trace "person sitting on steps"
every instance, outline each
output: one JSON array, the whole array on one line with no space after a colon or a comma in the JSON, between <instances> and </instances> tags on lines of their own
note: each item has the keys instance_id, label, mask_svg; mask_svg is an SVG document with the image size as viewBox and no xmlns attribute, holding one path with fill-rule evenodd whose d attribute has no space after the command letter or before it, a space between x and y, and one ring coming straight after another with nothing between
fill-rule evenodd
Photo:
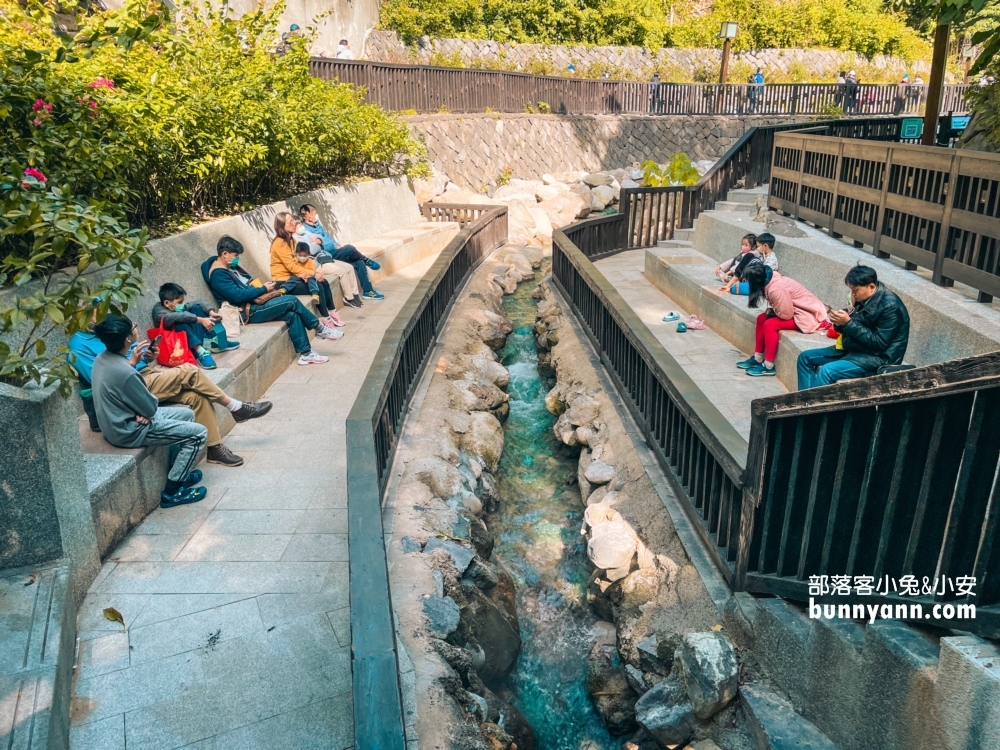
<instances>
[{"instance_id":1,"label":"person sitting on steps","mask_svg":"<svg viewBox=\"0 0 1000 750\"><path fill-rule=\"evenodd\" d=\"M826 309L822 302L798 282L783 276L761 263L753 263L743 272L749 287L748 307L758 308L762 300L766 300L769 309L757 316L755 353L749 358L736 364L737 368L744 369L749 376L775 376L775 360L779 343L780 332L784 330L796 330L806 333L812 333L820 328L825 320Z\"/></svg>"},{"instance_id":2,"label":"person sitting on steps","mask_svg":"<svg viewBox=\"0 0 1000 750\"><path fill-rule=\"evenodd\" d=\"M143 341L133 345L127 354L139 373L146 387L160 403L170 402L186 406L193 410L196 422L207 430L207 461L235 468L243 464L243 459L233 453L223 444L213 404L218 404L229 410L237 424L266 415L272 409L272 402L265 401L257 403L243 402L229 396L220 388L198 367L187 363L174 367L165 367L156 363L157 348ZM81 377L91 381L93 367L97 357L107 349L96 334L96 308L90 331L79 331L70 338L68 360ZM147 347L144 357L137 354L143 347Z\"/></svg>"},{"instance_id":3,"label":"person sitting on steps","mask_svg":"<svg viewBox=\"0 0 1000 750\"><path fill-rule=\"evenodd\" d=\"M848 271L844 281L850 290L848 309L829 310L829 318L840 337L836 345L802 352L797 359L798 389L802 390L830 384L845 379L866 377L876 374L881 367L900 365L903 361L908 344L910 322L907 309L901 299L878 280L876 270L859 263Z\"/></svg>"},{"instance_id":4,"label":"person sitting on steps","mask_svg":"<svg viewBox=\"0 0 1000 750\"><path fill-rule=\"evenodd\" d=\"M278 285L277 289L284 294L312 294L315 287L314 301L319 305L321 293L329 299L331 306L333 299L332 293L323 273L312 259L305 241L295 242L296 221L290 213L280 212L275 219L275 228L276 236L271 245L270 252L270 269L272 278ZM323 309L326 305L326 300L320 308L322 329L318 335L333 340L338 340L344 336L342 332L333 330L333 325L344 325L334 311L335 319L331 319L329 307L323 315ZM295 249L298 244L306 247L305 263L300 263ZM323 331L333 333L329 335Z\"/></svg>"},{"instance_id":5,"label":"person sitting on steps","mask_svg":"<svg viewBox=\"0 0 1000 750\"><path fill-rule=\"evenodd\" d=\"M329 283L316 266L316 262L312 257L309 246L306 242L297 242L295 252L295 259L299 266L314 272L312 276L303 276L294 275L284 282L281 287L287 294L309 294L319 310L321 322L328 326L344 327L344 323L335 311L333 294Z\"/></svg>"},{"instance_id":6,"label":"person sitting on steps","mask_svg":"<svg viewBox=\"0 0 1000 750\"><path fill-rule=\"evenodd\" d=\"M238 307L243 322L251 324L281 320L286 323L289 336L295 350L299 354L298 365L323 364L330 359L313 351L307 332L316 329L321 337L336 339L339 332L322 325L316 317L295 297L283 295L274 281L261 282L239 266L239 260L245 249L239 241L229 236L224 236L217 242L217 257L208 257L201 267L203 277L217 299Z\"/></svg>"},{"instance_id":7,"label":"person sitting on steps","mask_svg":"<svg viewBox=\"0 0 1000 750\"><path fill-rule=\"evenodd\" d=\"M336 241L327 231L319 219L317 209L311 204L304 204L298 211L304 222L303 230L307 234L319 239L321 248L332 256L334 260L350 263L354 268L361 285L364 299L379 300L384 299L384 295L375 290L368 277L367 269L376 270L381 268L379 263L363 255L352 245L339 245Z\"/></svg>"},{"instance_id":8,"label":"person sitting on steps","mask_svg":"<svg viewBox=\"0 0 1000 750\"><path fill-rule=\"evenodd\" d=\"M751 233L744 236L741 241L740 254L729 260L723 262L715 268L716 275L724 284L719 288L719 292L729 292L735 284L740 283L736 273L742 261L748 256L759 257L756 248L757 238L755 234Z\"/></svg>"},{"instance_id":9,"label":"person sitting on steps","mask_svg":"<svg viewBox=\"0 0 1000 750\"><path fill-rule=\"evenodd\" d=\"M221 317L215 308L202 302L186 303L186 290L178 284L169 282L161 285L158 294L160 302L154 306L152 313L153 327L184 332L191 352L203 368L211 370L217 367L211 352L221 353L239 348L239 342L228 342L220 322Z\"/></svg>"}]
</instances>

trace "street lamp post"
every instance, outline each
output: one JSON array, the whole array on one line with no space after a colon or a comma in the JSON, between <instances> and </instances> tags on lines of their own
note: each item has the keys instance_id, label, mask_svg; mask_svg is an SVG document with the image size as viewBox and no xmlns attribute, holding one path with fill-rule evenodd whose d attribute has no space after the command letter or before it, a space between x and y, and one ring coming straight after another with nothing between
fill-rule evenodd
<instances>
[{"instance_id":1,"label":"street lamp post","mask_svg":"<svg viewBox=\"0 0 1000 750\"><path fill-rule=\"evenodd\" d=\"M731 41L736 36L738 29L738 23L729 21L731 22L723 22L718 37L724 39L724 43L720 73L720 84L723 85L727 84L729 61L731 49Z\"/></svg>"},{"instance_id":2,"label":"street lamp post","mask_svg":"<svg viewBox=\"0 0 1000 750\"><path fill-rule=\"evenodd\" d=\"M717 101L717 111L721 112L723 107L725 87L728 77L728 71L732 40L737 34L738 26L736 22L723 22L718 37L724 39L724 44L721 63L719 84L720 83Z\"/></svg>"}]
</instances>

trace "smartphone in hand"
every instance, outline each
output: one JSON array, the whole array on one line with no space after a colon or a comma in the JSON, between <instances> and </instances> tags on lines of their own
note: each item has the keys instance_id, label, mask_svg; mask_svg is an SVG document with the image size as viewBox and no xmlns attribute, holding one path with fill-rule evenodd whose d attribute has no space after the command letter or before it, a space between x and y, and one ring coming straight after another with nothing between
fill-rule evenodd
<instances>
[{"instance_id":1,"label":"smartphone in hand","mask_svg":"<svg viewBox=\"0 0 1000 750\"><path fill-rule=\"evenodd\" d=\"M149 348L157 348L160 344L162 342L163 336L162 334L157 335L151 343Z\"/></svg>"}]
</instances>

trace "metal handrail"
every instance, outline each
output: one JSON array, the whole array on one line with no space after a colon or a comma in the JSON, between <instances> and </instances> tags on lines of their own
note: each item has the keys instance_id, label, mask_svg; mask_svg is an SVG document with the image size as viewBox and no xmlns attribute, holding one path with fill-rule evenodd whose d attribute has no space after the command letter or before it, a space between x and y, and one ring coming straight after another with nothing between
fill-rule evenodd
<instances>
[{"instance_id":1,"label":"metal handrail","mask_svg":"<svg viewBox=\"0 0 1000 750\"><path fill-rule=\"evenodd\" d=\"M385 334L346 422L347 440L347 477L352 663L355 730L355 747L359 750L405 750L404 721L382 519L382 500L401 425L414 389L421 377L436 337L458 292L483 259L507 240L507 207L497 205L460 230L421 279Z\"/></svg>"}]
</instances>

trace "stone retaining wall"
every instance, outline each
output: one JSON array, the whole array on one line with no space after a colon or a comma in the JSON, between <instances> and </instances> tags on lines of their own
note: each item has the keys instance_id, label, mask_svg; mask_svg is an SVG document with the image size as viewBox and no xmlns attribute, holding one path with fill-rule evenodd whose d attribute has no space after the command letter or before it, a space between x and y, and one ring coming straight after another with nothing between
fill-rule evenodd
<instances>
[{"instance_id":1,"label":"stone retaining wall","mask_svg":"<svg viewBox=\"0 0 1000 750\"><path fill-rule=\"evenodd\" d=\"M492 41L448 38L424 39L413 47L405 45L393 31L372 30L366 38L364 52L368 60L384 62L430 63L433 55L459 58L466 67L495 66L528 72L542 64L548 65L559 75L572 62L579 71L588 66L601 66L632 71L641 79L650 78L655 68L677 67L691 75L716 77L722 50L709 48L662 48L658 50L618 46L572 46L502 43ZM929 74L929 63L921 61L910 65L897 58L877 56L869 60L856 53L836 50L764 49L733 54L733 62L745 62L753 66L790 73L793 65L803 66L809 73L828 75L832 83L837 71L873 67L880 70Z\"/></svg>"},{"instance_id":2,"label":"stone retaining wall","mask_svg":"<svg viewBox=\"0 0 1000 750\"><path fill-rule=\"evenodd\" d=\"M499 114L427 115L407 118L412 131L426 143L429 157L434 166L461 187L477 191L495 180L508 167L513 178L536 179L542 174L572 170L595 171L620 168L650 159L663 163L678 151L686 152L692 160L718 159L749 127L791 121L785 117L705 117L622 115L580 115L576 116Z\"/></svg>"}]
</instances>

